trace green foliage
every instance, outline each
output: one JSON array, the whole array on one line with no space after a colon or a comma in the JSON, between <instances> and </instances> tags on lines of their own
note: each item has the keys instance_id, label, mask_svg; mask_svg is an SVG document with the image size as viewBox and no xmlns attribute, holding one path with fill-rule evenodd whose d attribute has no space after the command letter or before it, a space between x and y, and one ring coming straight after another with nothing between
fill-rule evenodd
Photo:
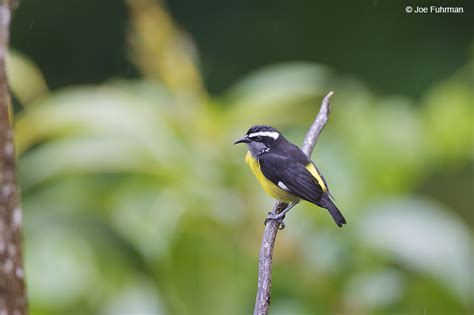
<instances>
[{"instance_id":1,"label":"green foliage","mask_svg":"<svg viewBox=\"0 0 474 315\"><path fill-rule=\"evenodd\" d=\"M26 269L32 314L246 314L252 311L256 286L257 256L264 218L273 202L265 196L243 162L244 150L231 144L254 122L275 125L299 144L317 111L323 93L334 89L333 112L313 156L329 183L349 223L344 229L337 229L328 215L311 205L301 204L287 219L288 228L279 235L275 251L272 314L430 314L467 313L472 304L472 289L469 282L472 270L472 226L449 205L419 192L440 168L453 172L472 166L472 87L466 84L467 68L428 90L420 101L398 96L376 96L359 81L341 77L322 65L295 63L276 65L253 72L220 97L208 97L202 90L200 77L191 82L169 78L169 65L151 64L149 49L166 56L169 46L149 47L148 42L132 42L134 56L144 70L142 78L131 81L117 80L94 86L78 86L48 93L40 72L25 56L15 55L10 72L12 88L24 107L16 117L15 128L25 216ZM164 14L159 7L147 11L152 2L142 1L134 10L134 32L158 32L157 25L146 23L147 14ZM184 45L179 57L186 61L183 75L195 72ZM457 188L441 177L435 181L448 194ZM183 35L174 29L171 34L173 43ZM472 205L472 194L461 201Z\"/></svg>"}]
</instances>

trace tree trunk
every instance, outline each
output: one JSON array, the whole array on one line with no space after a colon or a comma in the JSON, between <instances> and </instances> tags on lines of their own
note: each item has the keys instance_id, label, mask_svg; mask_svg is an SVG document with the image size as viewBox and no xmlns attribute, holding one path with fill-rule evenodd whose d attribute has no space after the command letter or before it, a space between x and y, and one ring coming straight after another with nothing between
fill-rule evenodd
<instances>
[{"instance_id":1,"label":"tree trunk","mask_svg":"<svg viewBox=\"0 0 474 315\"><path fill-rule=\"evenodd\" d=\"M27 301L25 293L24 272L22 261L21 240L21 231L22 213L19 204L19 190L16 181L15 151L14 147L10 100L8 85L5 69L5 57L8 49L9 35L9 28L13 6L13 1L0 0L0 315L23 315L27 313Z\"/></svg>"}]
</instances>

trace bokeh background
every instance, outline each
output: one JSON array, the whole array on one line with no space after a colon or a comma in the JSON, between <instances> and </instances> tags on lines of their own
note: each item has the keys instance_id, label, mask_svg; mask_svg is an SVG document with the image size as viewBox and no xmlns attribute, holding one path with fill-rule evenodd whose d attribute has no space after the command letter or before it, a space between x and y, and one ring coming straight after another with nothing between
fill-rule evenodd
<instances>
[{"instance_id":1,"label":"bokeh background","mask_svg":"<svg viewBox=\"0 0 474 315\"><path fill-rule=\"evenodd\" d=\"M120 315L185 314L251 314L256 288L257 259L265 215L274 203L260 188L243 161L246 149L231 144L255 123L275 125L293 142L300 144L326 93L334 89L332 114L313 154L349 224L339 230L325 211L302 203L286 218L287 229L278 235L275 253L271 314L441 314L473 314L473 226L474 222L473 131L474 10L468 1L448 2L465 7L463 14L414 15L405 13L406 4L395 1L255 1L54 0L22 0L13 21L8 73L14 98L16 140L24 214L25 260L31 315L80 314Z\"/></svg>"}]
</instances>

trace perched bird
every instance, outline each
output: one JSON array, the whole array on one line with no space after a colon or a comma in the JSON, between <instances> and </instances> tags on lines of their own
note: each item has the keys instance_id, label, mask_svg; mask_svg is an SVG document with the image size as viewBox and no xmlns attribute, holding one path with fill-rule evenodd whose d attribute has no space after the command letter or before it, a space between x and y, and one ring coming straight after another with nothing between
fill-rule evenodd
<instances>
[{"instance_id":1,"label":"perched bird","mask_svg":"<svg viewBox=\"0 0 474 315\"><path fill-rule=\"evenodd\" d=\"M335 222L340 227L347 222L345 218L330 198L330 194L326 181L315 165L298 146L290 142L276 129L270 126L262 125L257 125L250 128L244 137L233 144L246 143L249 147L245 160L267 194L276 199L289 204L283 211L275 215L269 214L266 220L278 220L284 228L283 220L286 213L302 199L328 210Z\"/></svg>"}]
</instances>

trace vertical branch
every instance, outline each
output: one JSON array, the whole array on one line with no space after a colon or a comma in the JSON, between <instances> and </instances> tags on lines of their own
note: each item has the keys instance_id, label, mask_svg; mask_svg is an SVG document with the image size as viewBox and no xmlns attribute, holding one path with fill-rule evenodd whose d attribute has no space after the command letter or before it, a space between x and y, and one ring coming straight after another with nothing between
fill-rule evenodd
<instances>
[{"instance_id":1,"label":"vertical branch","mask_svg":"<svg viewBox=\"0 0 474 315\"><path fill-rule=\"evenodd\" d=\"M254 311L254 315L267 315L269 307L271 294L271 278L273 253L274 245L277 233L280 224L275 220L269 220L265 227L259 257L258 286L255 306ZM309 130L306 135L302 147L302 151L309 157L311 156L316 142L322 130L327 122L330 110L329 98L333 95L332 91L323 98L320 110ZM276 214L285 209L288 204L280 202L277 202L273 208L272 213Z\"/></svg>"},{"instance_id":2,"label":"vertical branch","mask_svg":"<svg viewBox=\"0 0 474 315\"><path fill-rule=\"evenodd\" d=\"M7 79L5 71L5 57L7 52L9 40L9 29L13 7L13 1L0 0L0 314L11 315L23 315L27 313L27 302L25 294L24 277L21 248L21 210L19 206L19 192L16 180L16 171L12 124L10 117L10 99Z\"/></svg>"}]
</instances>

